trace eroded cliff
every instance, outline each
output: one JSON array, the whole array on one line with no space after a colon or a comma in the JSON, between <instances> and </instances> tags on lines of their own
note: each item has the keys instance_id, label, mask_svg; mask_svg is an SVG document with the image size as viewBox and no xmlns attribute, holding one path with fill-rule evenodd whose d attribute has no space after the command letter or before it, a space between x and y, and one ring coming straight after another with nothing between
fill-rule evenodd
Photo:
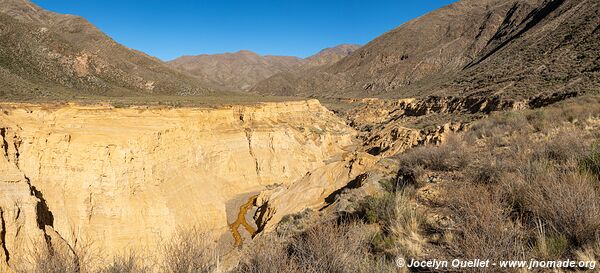
<instances>
[{"instance_id":1,"label":"eroded cliff","mask_svg":"<svg viewBox=\"0 0 600 273\"><path fill-rule=\"evenodd\" d=\"M121 109L105 106L48 106L25 104L0 104L1 151L0 208L3 218L0 258L13 266L19 262L13 258L23 252L12 243L19 237L45 239L45 228L54 230L69 243L84 239L91 240L110 255L122 253L128 250L152 250L160 238L167 238L180 226L197 226L226 235L232 212L237 215L237 208L226 207L235 198L263 190L268 185L286 185L303 178L306 174L338 161L343 162L344 147L351 145L356 132L315 100L301 102L267 103L251 106L233 106L210 109L190 108L168 109L136 108ZM14 234L26 226L27 233Z\"/></svg>"}]
</instances>

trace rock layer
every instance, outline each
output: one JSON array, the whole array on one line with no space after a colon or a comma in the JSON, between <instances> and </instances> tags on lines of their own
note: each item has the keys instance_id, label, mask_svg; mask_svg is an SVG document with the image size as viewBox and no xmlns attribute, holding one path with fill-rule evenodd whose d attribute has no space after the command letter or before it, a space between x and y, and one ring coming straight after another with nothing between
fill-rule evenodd
<instances>
[{"instance_id":1,"label":"rock layer","mask_svg":"<svg viewBox=\"0 0 600 273\"><path fill-rule=\"evenodd\" d=\"M175 109L160 109L138 108L119 109L101 106L50 106L15 104L0 105L0 127L3 133L4 153L2 164L0 207L4 219L25 219L18 223L32 230L33 235L20 234L29 237L43 237L43 227L38 226L40 212L38 208L46 206L52 217L52 227L68 242L83 239L91 240L110 255L130 250L152 250L158 239L168 237L179 226L195 226L224 233L228 230L226 203L239 194L253 192L272 184L288 184L323 166L343 153L343 147L351 144L356 132L315 100L299 102L261 104L253 106L233 106L214 109L185 108ZM19 250L6 249L17 236L2 224L3 259ZM14 203L24 208L18 218L12 215ZM33 196L33 187L43 198ZM18 139L13 146L5 144ZM44 200L44 206L37 206Z\"/></svg>"}]
</instances>

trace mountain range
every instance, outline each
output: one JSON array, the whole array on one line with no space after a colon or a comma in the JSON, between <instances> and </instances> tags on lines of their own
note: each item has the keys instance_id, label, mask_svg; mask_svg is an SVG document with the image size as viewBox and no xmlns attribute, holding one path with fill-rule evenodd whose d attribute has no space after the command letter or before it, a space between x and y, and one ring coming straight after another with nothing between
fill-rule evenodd
<instances>
[{"instance_id":1,"label":"mountain range","mask_svg":"<svg viewBox=\"0 0 600 273\"><path fill-rule=\"evenodd\" d=\"M81 17L59 14L45 10L27 0L0 0L0 96L4 98L61 98L98 96L207 95L215 96L231 94L227 91L279 96L322 97L408 97L438 95L482 96L499 95L526 97L545 92L585 92L599 88L600 4L597 0L462 0L403 24L361 47L357 45L342 45L326 49L305 59L288 56L264 56L248 51L212 55L184 56L167 63L119 44Z\"/></svg>"},{"instance_id":2,"label":"mountain range","mask_svg":"<svg viewBox=\"0 0 600 273\"><path fill-rule=\"evenodd\" d=\"M334 47L325 49L316 54L304 59L291 56L274 56L270 55L262 56L250 51L244 50L233 53L217 54L205 54L194 56L183 56L169 62L172 67L179 70L184 71L204 81L228 90L239 90L246 91L253 87L256 83L278 73L301 71L315 67L330 65L345 57L360 47L359 45L348 44L344 44Z\"/></svg>"}]
</instances>

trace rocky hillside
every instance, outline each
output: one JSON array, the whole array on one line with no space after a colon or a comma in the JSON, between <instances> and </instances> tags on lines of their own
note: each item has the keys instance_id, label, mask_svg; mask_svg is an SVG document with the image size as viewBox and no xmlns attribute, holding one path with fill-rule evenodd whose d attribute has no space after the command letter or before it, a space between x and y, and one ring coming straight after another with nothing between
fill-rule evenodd
<instances>
[{"instance_id":1,"label":"rocky hillside","mask_svg":"<svg viewBox=\"0 0 600 273\"><path fill-rule=\"evenodd\" d=\"M184 71L205 81L213 83L224 88L236 90L246 90L259 81L279 72L290 71L297 68L302 65L303 61L299 58L290 56L262 56L250 51L243 50L234 53L214 54L215 55L205 54L194 56L184 56L169 62L172 67Z\"/></svg>"},{"instance_id":2,"label":"rocky hillside","mask_svg":"<svg viewBox=\"0 0 600 273\"><path fill-rule=\"evenodd\" d=\"M327 48L322 50L316 54L306 58L304 66L307 68L322 66L331 65L335 63L345 57L349 55L360 48L360 45L352 44L343 44L333 47Z\"/></svg>"},{"instance_id":3,"label":"rocky hillside","mask_svg":"<svg viewBox=\"0 0 600 273\"><path fill-rule=\"evenodd\" d=\"M199 95L211 92L207 86L194 78L174 70L157 59L126 47L117 43L81 17L53 13L45 10L27 0L0 0L0 97L8 99L13 98L21 99L26 98L113 95L111 96L156 94L165 95Z\"/></svg>"},{"instance_id":4,"label":"rocky hillside","mask_svg":"<svg viewBox=\"0 0 600 273\"><path fill-rule=\"evenodd\" d=\"M598 75L600 3L592 0L484 0L463 0L406 23L376 39L333 65L314 70L279 75L258 83L254 90L260 93L327 97L360 96L382 96L405 97L432 94L489 94L498 92L514 96L530 96L549 89L555 91L570 89L584 91L598 86Z\"/></svg>"},{"instance_id":5,"label":"rocky hillside","mask_svg":"<svg viewBox=\"0 0 600 273\"><path fill-rule=\"evenodd\" d=\"M203 81L208 82L225 90L246 91L250 89L258 82L279 73L289 73L301 71L315 67L330 65L338 61L360 47L361 46L344 44L334 47L325 49L316 54L305 59L289 56L275 56L267 55L263 56L250 51L244 50L235 53L213 54L205 54L194 56L184 56L169 62L172 67L195 76Z\"/></svg>"}]
</instances>

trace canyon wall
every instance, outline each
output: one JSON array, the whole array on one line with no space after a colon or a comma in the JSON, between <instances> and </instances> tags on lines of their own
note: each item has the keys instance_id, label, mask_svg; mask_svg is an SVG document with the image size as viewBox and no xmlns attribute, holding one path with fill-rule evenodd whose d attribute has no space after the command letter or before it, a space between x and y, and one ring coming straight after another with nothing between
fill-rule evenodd
<instances>
[{"instance_id":1,"label":"canyon wall","mask_svg":"<svg viewBox=\"0 0 600 273\"><path fill-rule=\"evenodd\" d=\"M230 106L211 109L189 108L168 109L148 108L116 108L105 106L0 104L0 153L0 210L2 218L0 259L14 266L15 258L23 253L16 246L15 240L20 239L25 242L18 245L34 245L33 240L51 240L54 233L70 244L78 240L93 240L96 246L111 255L120 254L126 251L153 249L160 238L167 238L179 227L195 226L227 234L228 214L237 212L237 208L228 208L228 203L241 195L259 192L270 185L285 185L301 179L308 173L342 159L345 147L351 145L356 132L315 100L297 102L267 103L249 106Z\"/></svg>"}]
</instances>

